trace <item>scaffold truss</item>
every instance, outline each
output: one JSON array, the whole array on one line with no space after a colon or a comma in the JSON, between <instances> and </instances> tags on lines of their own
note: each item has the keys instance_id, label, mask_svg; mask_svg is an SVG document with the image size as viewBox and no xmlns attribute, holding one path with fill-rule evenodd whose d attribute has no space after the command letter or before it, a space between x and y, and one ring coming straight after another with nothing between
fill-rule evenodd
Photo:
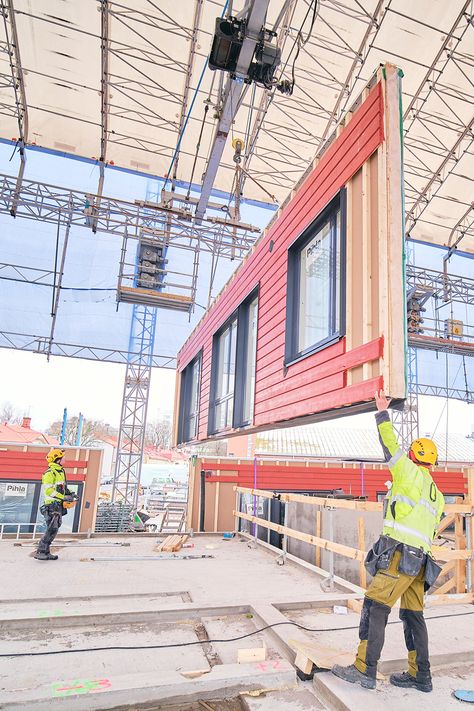
<instances>
[{"instance_id":1,"label":"scaffold truss","mask_svg":"<svg viewBox=\"0 0 474 711\"><path fill-rule=\"evenodd\" d=\"M440 244L457 243L459 249L474 251L473 222L464 220L472 205L470 184L474 176L472 89L474 85L473 47L473 0L437 4L424 0L408 7L404 0L372 0L363 4L355 0L261 0L257 3L208 0L117 3L112 0L50 1L48 11L25 0L1 0L0 91L1 138L16 143L23 158L31 145L86 158L99 166L96 206L100 206L105 168L114 166L168 179L168 185L198 183L215 162L212 146L225 108L227 76L207 67L217 16L242 16L268 4L264 25L274 32L282 56L276 79L294 82L291 95L279 93L275 87L249 86L234 107L230 137L243 139L241 198L281 203L313 161L381 62L397 63L404 71L403 98L407 232L412 238ZM214 187L232 195L235 176L234 151L228 139L215 175ZM70 65L80 61L81 75L69 71Z\"/></svg>"}]
</instances>

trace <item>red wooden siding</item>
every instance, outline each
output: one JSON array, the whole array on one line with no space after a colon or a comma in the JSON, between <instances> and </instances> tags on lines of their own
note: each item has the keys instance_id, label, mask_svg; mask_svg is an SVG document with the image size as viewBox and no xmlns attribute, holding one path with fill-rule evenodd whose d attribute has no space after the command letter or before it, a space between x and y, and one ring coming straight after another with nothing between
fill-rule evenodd
<instances>
[{"instance_id":1,"label":"red wooden siding","mask_svg":"<svg viewBox=\"0 0 474 711\"><path fill-rule=\"evenodd\" d=\"M0 451L0 480L4 479L28 480L41 481L43 474L47 467L47 463L45 457L45 453L25 452L10 450L6 451ZM63 464L65 468L68 481L73 481L77 482L84 481L86 477L85 471L81 473L72 473L75 470L87 470L88 462L84 460L64 460Z\"/></svg>"},{"instance_id":2,"label":"red wooden siding","mask_svg":"<svg viewBox=\"0 0 474 711\"><path fill-rule=\"evenodd\" d=\"M257 460L257 488L267 490L312 491L325 491L342 488L344 493L359 497L365 496L372 501L377 501L377 493L386 492L385 482L391 477L387 467L376 468L369 464L353 467L331 464L327 467L312 464L308 466L301 462L267 462L263 460ZM228 482L243 487L254 488L254 463L248 460L220 461L209 461L204 460L201 465L206 474L206 483ZM440 490L445 494L467 494L467 481L466 476L461 469L451 470L446 471L438 470L434 472L433 477Z\"/></svg>"},{"instance_id":3,"label":"red wooden siding","mask_svg":"<svg viewBox=\"0 0 474 711\"><path fill-rule=\"evenodd\" d=\"M348 368L377 360L383 355L383 338L378 338L346 353L345 339L284 369L287 262L288 248L372 154L383 141L384 113L382 87L378 82L339 137L333 142L278 218L235 274L214 304L182 348L178 356L178 367L180 371L203 349L198 439L207 439L212 347L213 335L251 291L259 284L259 293L254 426L262 428L267 425L372 399L375 390L383 386L382 377L370 378L347 388L346 373ZM273 240L273 250L269 251L269 242Z\"/></svg>"}]
</instances>

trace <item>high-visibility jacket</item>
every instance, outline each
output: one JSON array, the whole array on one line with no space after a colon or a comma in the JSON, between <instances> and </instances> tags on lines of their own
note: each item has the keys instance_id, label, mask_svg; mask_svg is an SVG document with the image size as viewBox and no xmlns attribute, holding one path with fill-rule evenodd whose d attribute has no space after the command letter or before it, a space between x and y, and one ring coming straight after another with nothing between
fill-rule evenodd
<instances>
[{"instance_id":1,"label":"high-visibility jacket","mask_svg":"<svg viewBox=\"0 0 474 711\"><path fill-rule=\"evenodd\" d=\"M66 489L66 482L65 471L63 467L56 463L51 463L45 472L42 477L42 481L44 493L44 503L48 505L55 502L62 502L64 498Z\"/></svg>"},{"instance_id":2,"label":"high-visibility jacket","mask_svg":"<svg viewBox=\"0 0 474 711\"><path fill-rule=\"evenodd\" d=\"M434 482L428 468L415 464L399 447L388 412L383 411L376 414L376 418L379 435L392 477L392 487L388 493L385 507L383 533L398 541L423 550L429 554L444 507L444 498Z\"/></svg>"}]
</instances>

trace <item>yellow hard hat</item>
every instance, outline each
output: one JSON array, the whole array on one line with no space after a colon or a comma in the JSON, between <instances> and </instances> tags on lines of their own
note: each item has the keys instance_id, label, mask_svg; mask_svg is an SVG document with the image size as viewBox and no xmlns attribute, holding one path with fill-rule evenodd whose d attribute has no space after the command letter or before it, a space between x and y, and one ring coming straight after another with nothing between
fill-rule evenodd
<instances>
[{"instance_id":1,"label":"yellow hard hat","mask_svg":"<svg viewBox=\"0 0 474 711\"><path fill-rule=\"evenodd\" d=\"M431 439L425 438L420 438L412 442L411 450L418 461L424 463L431 465L437 464L438 460L438 453L436 445Z\"/></svg>"},{"instance_id":2,"label":"yellow hard hat","mask_svg":"<svg viewBox=\"0 0 474 711\"><path fill-rule=\"evenodd\" d=\"M63 503L62 504L64 508L69 509L71 509L75 507L76 505L76 500L71 501L73 502L69 502L63 501Z\"/></svg>"},{"instance_id":3,"label":"yellow hard hat","mask_svg":"<svg viewBox=\"0 0 474 711\"><path fill-rule=\"evenodd\" d=\"M46 460L50 463L54 463L56 462L63 457L65 453L65 449L53 448L46 456Z\"/></svg>"}]
</instances>

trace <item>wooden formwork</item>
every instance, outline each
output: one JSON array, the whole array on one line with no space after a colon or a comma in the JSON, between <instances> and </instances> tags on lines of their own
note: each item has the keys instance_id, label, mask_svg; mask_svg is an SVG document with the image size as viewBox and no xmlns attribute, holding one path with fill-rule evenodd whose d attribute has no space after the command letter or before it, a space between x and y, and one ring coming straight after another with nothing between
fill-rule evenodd
<instances>
[{"instance_id":1,"label":"wooden formwork","mask_svg":"<svg viewBox=\"0 0 474 711\"><path fill-rule=\"evenodd\" d=\"M467 498L445 506L445 515L440 524L437 535L437 544L432 547L433 556L442 567L439 581L442 583L427 596L427 605L465 603L474 603L473 581L474 577L474 468L468 470L468 494ZM359 583L361 588L367 588L366 571L364 565L366 555L364 518L360 517L353 535L358 547L352 547L321 537L321 510L326 509L344 509L348 511L373 512L382 512L382 503L356 500L314 497L304 495L283 493L278 495L281 503L302 503L316 507L316 518L315 536L244 512L234 511L235 519L242 519L290 538L315 546L315 565L320 568L321 551L325 550L359 562ZM240 487L234 487L236 493L271 499L275 496L274 492L270 491ZM446 530L454 525L454 535L446 536Z\"/></svg>"}]
</instances>

